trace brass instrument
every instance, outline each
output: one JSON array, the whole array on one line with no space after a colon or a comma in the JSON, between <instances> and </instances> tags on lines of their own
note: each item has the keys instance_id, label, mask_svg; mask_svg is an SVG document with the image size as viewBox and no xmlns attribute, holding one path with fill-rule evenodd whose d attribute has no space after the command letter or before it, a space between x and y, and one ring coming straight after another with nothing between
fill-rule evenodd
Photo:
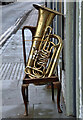
<instances>
[{"instance_id":1,"label":"brass instrument","mask_svg":"<svg viewBox=\"0 0 83 120\"><path fill-rule=\"evenodd\" d=\"M38 5L34 4L33 6L37 9L38 9L39 13L37 25L35 35L33 37L32 44L30 52L28 59L27 65L25 69L25 73L28 74L29 77L32 78L50 77L52 75L57 64L58 57L59 57L62 46L62 40L58 35L52 34L51 35L52 30L53 29L49 26L53 20L53 18L57 15L62 15L62 14L58 12L43 6ZM50 40L53 38L57 39L57 44L54 43Z\"/></svg>"}]
</instances>

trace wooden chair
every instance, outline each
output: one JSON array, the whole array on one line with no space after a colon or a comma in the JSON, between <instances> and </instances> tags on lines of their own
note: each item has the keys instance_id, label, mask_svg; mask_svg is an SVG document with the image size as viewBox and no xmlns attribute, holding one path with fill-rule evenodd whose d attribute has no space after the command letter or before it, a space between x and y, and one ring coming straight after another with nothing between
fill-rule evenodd
<instances>
[{"instance_id":1,"label":"wooden chair","mask_svg":"<svg viewBox=\"0 0 83 120\"><path fill-rule=\"evenodd\" d=\"M22 94L24 102L25 107L25 111L24 115L28 115L28 101L29 103L28 96L28 88L29 84L33 84L31 83L36 84L40 84L42 81L44 84L51 83L52 95L52 99L54 102L54 85L56 89L57 87L57 104L58 112L61 113L62 113L62 111L60 107L60 100L61 86L61 82L59 80L58 76L52 75L54 76L42 78L36 78L32 79L28 77L29 76L25 74L23 79L22 88ZM33 37L35 33L36 27L26 26L24 26L22 30L23 44L23 50L24 56L24 60L25 68L27 63L26 56L25 40L24 31L25 29L29 29L32 33L32 37Z\"/></svg>"}]
</instances>

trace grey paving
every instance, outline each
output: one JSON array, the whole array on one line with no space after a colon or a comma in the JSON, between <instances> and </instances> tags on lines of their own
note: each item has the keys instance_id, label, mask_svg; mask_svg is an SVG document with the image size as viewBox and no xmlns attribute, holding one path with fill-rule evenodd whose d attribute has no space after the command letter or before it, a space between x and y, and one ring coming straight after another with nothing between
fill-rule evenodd
<instances>
[{"instance_id":1,"label":"grey paving","mask_svg":"<svg viewBox=\"0 0 83 120\"><path fill-rule=\"evenodd\" d=\"M27 12L33 8L33 4L32 6L33 2L16 2L3 6L2 7L2 33L3 35L4 31L8 30L7 29L13 25L14 25L18 18L22 17L25 12Z\"/></svg>"},{"instance_id":2,"label":"grey paving","mask_svg":"<svg viewBox=\"0 0 83 120\"><path fill-rule=\"evenodd\" d=\"M26 25L32 24L28 20L30 20L29 18L33 19L33 24L35 27L35 20L37 20L37 11L33 11L27 19L27 20L20 29L18 31L15 35L12 35L12 36L1 49L2 53L1 51L2 58L2 62L0 70L2 83L2 117L5 118L67 118L65 111L65 107L62 96L61 99L61 107L63 111L63 113L58 113L56 103L56 89L55 92L55 102L53 103L51 99L51 90L49 89L47 89L46 85L42 86L34 86L33 84L29 86L29 116L26 117L23 115L24 111L24 106L21 93L21 88L22 80L24 72L23 56L22 47L22 32L21 28L25 25L28 24ZM26 41L27 55L28 56L31 44L31 41ZM26 29L26 39L31 39L31 35L30 31L27 31ZM34 20L33 18L34 16ZM33 14L34 13L36 14Z\"/></svg>"}]
</instances>

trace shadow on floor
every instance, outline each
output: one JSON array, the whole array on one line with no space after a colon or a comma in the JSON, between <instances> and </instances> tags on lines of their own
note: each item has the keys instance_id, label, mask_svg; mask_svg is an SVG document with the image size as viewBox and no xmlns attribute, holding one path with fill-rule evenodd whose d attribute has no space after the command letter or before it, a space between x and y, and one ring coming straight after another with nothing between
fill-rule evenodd
<instances>
[{"instance_id":1,"label":"shadow on floor","mask_svg":"<svg viewBox=\"0 0 83 120\"><path fill-rule=\"evenodd\" d=\"M21 90L20 85L21 87L20 83L17 88L17 86L11 87L10 86L12 85L10 84L8 88L3 89L2 94L3 92L2 96L3 104L2 109L3 107L2 112L2 117L5 118L72 118L66 116L65 107L62 96L61 94L61 108L63 112L64 113L58 113L57 109L56 98L56 89L55 92L55 102L52 101L51 96L51 90L46 88L45 84L44 86L38 86L30 85L29 88L29 107L28 105L29 114L30 115L26 116L23 115L24 111L24 106L21 93Z\"/></svg>"}]
</instances>

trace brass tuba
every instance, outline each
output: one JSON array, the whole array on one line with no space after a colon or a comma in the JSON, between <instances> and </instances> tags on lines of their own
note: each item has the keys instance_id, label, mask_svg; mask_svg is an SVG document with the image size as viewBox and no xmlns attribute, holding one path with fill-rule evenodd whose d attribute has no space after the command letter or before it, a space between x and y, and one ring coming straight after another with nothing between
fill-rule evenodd
<instances>
[{"instance_id":1,"label":"brass tuba","mask_svg":"<svg viewBox=\"0 0 83 120\"><path fill-rule=\"evenodd\" d=\"M52 29L50 26L52 22L54 17L57 15L62 15L62 14L58 12L53 10L46 7L35 4L32 5L39 11L39 13L38 20L36 29L35 34L33 37L32 44L28 59L27 65L25 69L25 73L28 74L29 77L32 78L51 77L50 76L52 75L57 64L57 62L62 46L62 40L58 35L52 34L51 35ZM54 43L50 40L53 38L57 39L57 44Z\"/></svg>"}]
</instances>

